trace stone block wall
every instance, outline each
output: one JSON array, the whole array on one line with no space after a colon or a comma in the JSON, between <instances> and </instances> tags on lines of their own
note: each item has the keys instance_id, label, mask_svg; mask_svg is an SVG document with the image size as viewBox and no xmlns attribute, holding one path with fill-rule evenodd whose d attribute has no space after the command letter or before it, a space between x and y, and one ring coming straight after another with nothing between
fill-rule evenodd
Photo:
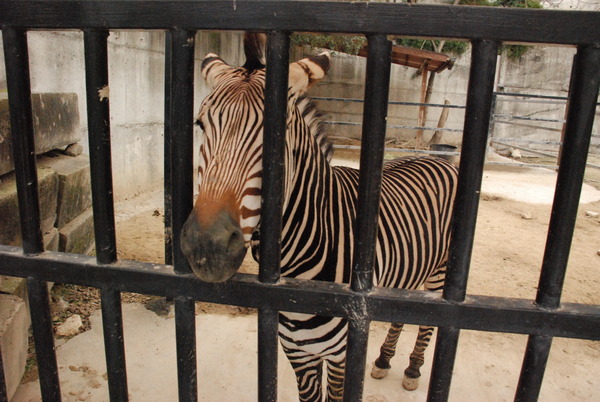
<instances>
[{"instance_id":1,"label":"stone block wall","mask_svg":"<svg viewBox=\"0 0 600 402\"><path fill-rule=\"evenodd\" d=\"M40 218L45 250L84 254L89 254L94 245L94 234L92 210L90 169L88 156L81 154L81 146L72 146L81 140L77 94L68 94L51 93L32 95L32 103L34 119L34 139L36 147ZM0 345L9 401L15 391L25 370L30 322L25 279L0 276ZM22 243L17 189L13 163L8 104L5 94L0 94L0 244L19 247Z\"/></svg>"},{"instance_id":2,"label":"stone block wall","mask_svg":"<svg viewBox=\"0 0 600 402\"><path fill-rule=\"evenodd\" d=\"M25 302L17 296L5 294L0 294L0 349L2 353L2 362L5 376L8 400L10 400L15 392L19 384L24 371L27 357L28 329L30 321Z\"/></svg>"},{"instance_id":3,"label":"stone block wall","mask_svg":"<svg viewBox=\"0 0 600 402\"><path fill-rule=\"evenodd\" d=\"M91 196L89 162L87 156L83 155L72 157L54 153L49 156L41 156L38 160L38 174L41 226L44 236L46 249L74 253L85 254L89 252L93 246L93 222L91 208ZM15 174L12 172L1 177L0 194L0 244L16 246L21 246L21 236ZM57 242L58 234L61 240Z\"/></svg>"},{"instance_id":4,"label":"stone block wall","mask_svg":"<svg viewBox=\"0 0 600 402\"><path fill-rule=\"evenodd\" d=\"M32 95L32 107L34 127L34 138L36 154L40 154L76 143L82 139L80 129L78 105L78 96L74 93L38 93ZM8 100L6 94L0 94L0 175L10 172L14 167L12 152L12 142L10 136L10 122L8 112Z\"/></svg>"},{"instance_id":5,"label":"stone block wall","mask_svg":"<svg viewBox=\"0 0 600 402\"><path fill-rule=\"evenodd\" d=\"M37 165L41 222L45 250L82 254L89 254L94 245L94 233L91 203L90 174L88 157L84 155L73 157L57 152L39 156ZM30 323L25 279L0 276L0 343L9 399L16 389L24 372L27 355L28 331ZM0 177L0 244L21 246L21 235L15 175L11 172Z\"/></svg>"}]
</instances>

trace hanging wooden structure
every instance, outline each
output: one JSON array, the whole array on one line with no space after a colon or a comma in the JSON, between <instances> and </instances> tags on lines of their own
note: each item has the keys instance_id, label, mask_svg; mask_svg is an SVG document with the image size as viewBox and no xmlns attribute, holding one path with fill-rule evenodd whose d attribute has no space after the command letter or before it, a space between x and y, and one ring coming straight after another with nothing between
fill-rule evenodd
<instances>
[{"instance_id":1,"label":"hanging wooden structure","mask_svg":"<svg viewBox=\"0 0 600 402\"><path fill-rule=\"evenodd\" d=\"M454 65L455 59L441 53L397 45L392 45L392 63L415 68L419 70L418 74L422 74L420 104L418 118L418 127L424 127L426 118L426 109L425 102L427 90L428 73L439 73L447 69L451 69ZM423 128L417 132L416 139L416 148L419 149L423 147ZM366 58L367 52L367 45L359 51L358 55Z\"/></svg>"},{"instance_id":2,"label":"hanging wooden structure","mask_svg":"<svg viewBox=\"0 0 600 402\"><path fill-rule=\"evenodd\" d=\"M434 72L438 73L446 69L450 69L454 66L455 59L441 53L397 45L392 45L392 63L419 69L423 72ZM366 57L367 53L367 45L359 51L358 55L361 56Z\"/></svg>"}]
</instances>

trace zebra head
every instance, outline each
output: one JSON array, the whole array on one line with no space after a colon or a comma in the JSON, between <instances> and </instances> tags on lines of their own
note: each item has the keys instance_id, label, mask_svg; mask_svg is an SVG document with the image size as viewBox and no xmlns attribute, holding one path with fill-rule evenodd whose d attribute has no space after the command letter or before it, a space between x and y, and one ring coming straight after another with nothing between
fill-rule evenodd
<instances>
[{"instance_id":1,"label":"zebra head","mask_svg":"<svg viewBox=\"0 0 600 402\"><path fill-rule=\"evenodd\" d=\"M199 193L194 207L182 229L181 236L181 248L195 274L201 279L208 282L224 282L236 273L244 258L253 233L259 224L261 209L262 160L265 72L264 66L247 62L244 67L236 68L230 66L214 54L208 54L202 64L202 74L212 90L202 103L196 122L203 131L201 142L198 173ZM297 110L297 99L312 85L323 78L329 66L329 55L325 53L318 56L307 58L291 64L289 68L288 111L288 138L291 130L290 115L301 116L293 124L293 130L302 129L302 124L307 124Z\"/></svg>"}]
</instances>

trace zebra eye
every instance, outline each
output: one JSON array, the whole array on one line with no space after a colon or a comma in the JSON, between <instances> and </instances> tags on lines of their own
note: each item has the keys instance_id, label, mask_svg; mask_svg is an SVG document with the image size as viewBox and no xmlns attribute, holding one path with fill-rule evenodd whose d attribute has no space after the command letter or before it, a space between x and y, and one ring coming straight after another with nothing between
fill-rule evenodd
<instances>
[{"instance_id":1,"label":"zebra eye","mask_svg":"<svg viewBox=\"0 0 600 402\"><path fill-rule=\"evenodd\" d=\"M198 119L195 122L195 124L199 126L202 131L204 131L204 126L201 121L202 120Z\"/></svg>"}]
</instances>

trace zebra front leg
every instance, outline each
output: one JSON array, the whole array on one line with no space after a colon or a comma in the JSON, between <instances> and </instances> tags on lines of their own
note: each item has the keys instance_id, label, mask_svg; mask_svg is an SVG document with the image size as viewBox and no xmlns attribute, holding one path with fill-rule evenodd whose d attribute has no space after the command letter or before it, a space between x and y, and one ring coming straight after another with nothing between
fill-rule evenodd
<instances>
[{"instance_id":1,"label":"zebra front leg","mask_svg":"<svg viewBox=\"0 0 600 402\"><path fill-rule=\"evenodd\" d=\"M388 331L385 342L381 345L379 357L375 361L371 373L372 378L380 379L385 377L391 367L390 362L391 358L395 355L397 343L404 324L400 323L392 323Z\"/></svg>"},{"instance_id":2,"label":"zebra front leg","mask_svg":"<svg viewBox=\"0 0 600 402\"><path fill-rule=\"evenodd\" d=\"M342 401L343 397L344 387L345 365L345 358L339 362L327 360L327 365L328 369L327 372L327 401Z\"/></svg>"},{"instance_id":3,"label":"zebra front leg","mask_svg":"<svg viewBox=\"0 0 600 402\"><path fill-rule=\"evenodd\" d=\"M424 353L429 343L435 327L425 326L420 326L414 349L409 358L410 363L404 373L403 386L406 390L412 391L418 388L420 376L421 376L420 369L424 362Z\"/></svg>"}]
</instances>

